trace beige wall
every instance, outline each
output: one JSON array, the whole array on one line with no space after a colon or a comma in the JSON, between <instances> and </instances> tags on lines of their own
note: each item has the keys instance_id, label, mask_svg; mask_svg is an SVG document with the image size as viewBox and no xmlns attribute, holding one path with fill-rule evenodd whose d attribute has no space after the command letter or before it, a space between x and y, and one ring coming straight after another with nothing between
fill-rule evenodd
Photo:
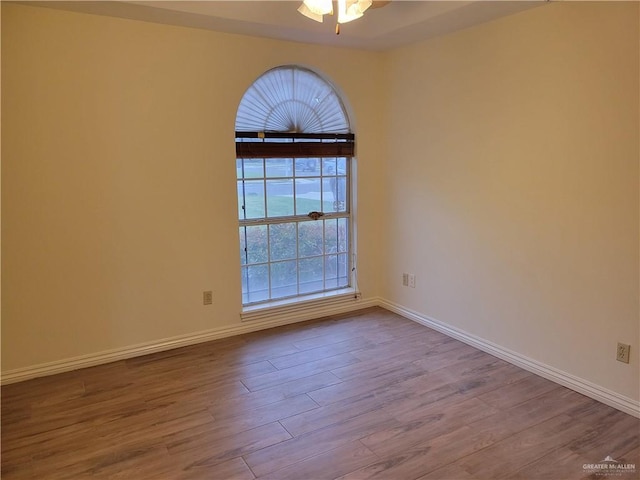
<instances>
[{"instance_id":1,"label":"beige wall","mask_svg":"<svg viewBox=\"0 0 640 480\"><path fill-rule=\"evenodd\" d=\"M319 70L340 86L351 106L358 136L358 226L359 282L366 298L381 297L623 395L638 400L639 352L638 4L562 3L544 6L474 28L384 54L326 48L15 5L2 5L2 371L10 370L239 323L240 300L233 160L233 125L236 107L245 89L262 72L278 64L299 63ZM614 361L616 341L632 344L631 366ZM401 287L401 272L416 273L416 289ZM213 289L215 308L201 306L201 291Z\"/></svg>"},{"instance_id":2,"label":"beige wall","mask_svg":"<svg viewBox=\"0 0 640 480\"><path fill-rule=\"evenodd\" d=\"M383 59L377 54L317 47L33 7L2 4L2 222L3 238L2 371L6 371L239 323L241 305L235 187L234 126L236 109L245 90L263 71L281 64L303 64L322 72L343 91L354 115L360 160L358 167L359 214L358 218L360 266L359 283L365 299L377 295L378 220L374 217L380 168L384 152L379 79ZM202 306L203 290L214 290L214 307Z\"/></svg>"},{"instance_id":3,"label":"beige wall","mask_svg":"<svg viewBox=\"0 0 640 480\"><path fill-rule=\"evenodd\" d=\"M387 197L388 234L384 252L385 268L383 296L398 304L635 400L639 399L639 144L638 3L562 2L535 9L434 40L400 49L389 55L391 105ZM615 361L617 341L632 344L632 362L629 366ZM401 287L401 272L416 273L416 289Z\"/></svg>"}]
</instances>

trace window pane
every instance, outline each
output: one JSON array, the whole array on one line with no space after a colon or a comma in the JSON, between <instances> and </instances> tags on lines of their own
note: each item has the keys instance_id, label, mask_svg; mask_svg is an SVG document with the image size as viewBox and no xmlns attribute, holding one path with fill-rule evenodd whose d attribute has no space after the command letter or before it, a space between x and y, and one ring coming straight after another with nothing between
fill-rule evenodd
<instances>
[{"instance_id":1,"label":"window pane","mask_svg":"<svg viewBox=\"0 0 640 480\"><path fill-rule=\"evenodd\" d=\"M329 255L325 257L325 289L334 288L343 288L349 286L350 278L350 270L348 254L341 254L337 255Z\"/></svg>"},{"instance_id":2,"label":"window pane","mask_svg":"<svg viewBox=\"0 0 640 480\"><path fill-rule=\"evenodd\" d=\"M238 214L238 218L241 220L245 219L245 215L244 192L244 185L242 181L237 181L237 196Z\"/></svg>"},{"instance_id":3,"label":"window pane","mask_svg":"<svg viewBox=\"0 0 640 480\"><path fill-rule=\"evenodd\" d=\"M326 201L329 207L329 212L338 212L340 208L340 199L338 189L338 181L337 177L330 177L326 180L329 186L329 187L325 196Z\"/></svg>"},{"instance_id":4,"label":"window pane","mask_svg":"<svg viewBox=\"0 0 640 480\"><path fill-rule=\"evenodd\" d=\"M337 252L349 252L349 240L348 236L349 230L349 222L347 218L341 218L337 220Z\"/></svg>"},{"instance_id":5,"label":"window pane","mask_svg":"<svg viewBox=\"0 0 640 480\"><path fill-rule=\"evenodd\" d=\"M237 178L239 179L243 178L243 173L242 169L243 161L242 159L238 159L236 160L236 164Z\"/></svg>"},{"instance_id":6,"label":"window pane","mask_svg":"<svg viewBox=\"0 0 640 480\"><path fill-rule=\"evenodd\" d=\"M265 218L264 192L264 182L261 180L252 180L248 181L238 181L238 191L239 219Z\"/></svg>"},{"instance_id":7,"label":"window pane","mask_svg":"<svg viewBox=\"0 0 640 480\"><path fill-rule=\"evenodd\" d=\"M300 288L300 293L309 293L323 290L323 260L321 256L316 258L303 259L299 260Z\"/></svg>"},{"instance_id":8,"label":"window pane","mask_svg":"<svg viewBox=\"0 0 640 480\"><path fill-rule=\"evenodd\" d=\"M325 234L324 253L338 253L338 230L337 232L338 219L331 219L329 220L325 220Z\"/></svg>"},{"instance_id":9,"label":"window pane","mask_svg":"<svg viewBox=\"0 0 640 480\"><path fill-rule=\"evenodd\" d=\"M295 295L297 294L297 275L296 260L292 261L278 262L271 264L271 298L278 298Z\"/></svg>"},{"instance_id":10,"label":"window pane","mask_svg":"<svg viewBox=\"0 0 640 480\"><path fill-rule=\"evenodd\" d=\"M266 176L271 178L276 177L293 177L293 159L266 159Z\"/></svg>"},{"instance_id":11,"label":"window pane","mask_svg":"<svg viewBox=\"0 0 640 480\"><path fill-rule=\"evenodd\" d=\"M239 231L240 243L240 253L241 265L245 265L247 263L246 260L247 255L246 244L246 227L240 227Z\"/></svg>"},{"instance_id":12,"label":"window pane","mask_svg":"<svg viewBox=\"0 0 640 480\"><path fill-rule=\"evenodd\" d=\"M247 269L244 265L241 269L242 292L242 300L243 304L245 304L249 303L248 287L248 283L247 281L248 277L247 273Z\"/></svg>"},{"instance_id":13,"label":"window pane","mask_svg":"<svg viewBox=\"0 0 640 480\"><path fill-rule=\"evenodd\" d=\"M320 159L316 158L297 158L295 161L295 174L297 177L314 176L319 176L320 172Z\"/></svg>"},{"instance_id":14,"label":"window pane","mask_svg":"<svg viewBox=\"0 0 640 480\"><path fill-rule=\"evenodd\" d=\"M344 157L329 159L323 159L323 207L325 212L340 212L347 211L348 205L347 188L347 159Z\"/></svg>"},{"instance_id":15,"label":"window pane","mask_svg":"<svg viewBox=\"0 0 640 480\"><path fill-rule=\"evenodd\" d=\"M267 211L268 217L276 217L292 215L294 214L293 190L293 180L267 180Z\"/></svg>"},{"instance_id":16,"label":"window pane","mask_svg":"<svg viewBox=\"0 0 640 480\"><path fill-rule=\"evenodd\" d=\"M347 210L347 203L346 176L342 176L336 178L336 188L334 196L334 208L338 211L343 212Z\"/></svg>"},{"instance_id":17,"label":"window pane","mask_svg":"<svg viewBox=\"0 0 640 480\"><path fill-rule=\"evenodd\" d=\"M338 284L338 255L329 255L324 257L325 279L326 288L337 288Z\"/></svg>"},{"instance_id":18,"label":"window pane","mask_svg":"<svg viewBox=\"0 0 640 480\"><path fill-rule=\"evenodd\" d=\"M250 303L267 300L269 297L269 286L268 265L258 265L256 266L251 266L243 267L246 273L245 282L243 282L243 295L247 297L247 302Z\"/></svg>"},{"instance_id":19,"label":"window pane","mask_svg":"<svg viewBox=\"0 0 640 480\"><path fill-rule=\"evenodd\" d=\"M337 159L333 158L322 159L322 174L325 176L335 176L336 174L336 160Z\"/></svg>"},{"instance_id":20,"label":"window pane","mask_svg":"<svg viewBox=\"0 0 640 480\"><path fill-rule=\"evenodd\" d=\"M298 228L298 253L299 257L305 257L321 255L323 254L323 221L309 221L299 223Z\"/></svg>"},{"instance_id":21,"label":"window pane","mask_svg":"<svg viewBox=\"0 0 640 480\"><path fill-rule=\"evenodd\" d=\"M305 215L312 211L322 211L321 202L321 196L320 187L321 183L319 178L311 178L307 179L296 179L296 213L299 215Z\"/></svg>"},{"instance_id":22,"label":"window pane","mask_svg":"<svg viewBox=\"0 0 640 480\"><path fill-rule=\"evenodd\" d=\"M325 177L323 181L323 197L325 209L325 212L339 212L346 211L347 204L346 199L346 177Z\"/></svg>"},{"instance_id":23,"label":"window pane","mask_svg":"<svg viewBox=\"0 0 640 480\"><path fill-rule=\"evenodd\" d=\"M339 254L338 257L337 271L338 273L338 288L345 287L349 285L350 274L349 265L349 259L347 254Z\"/></svg>"},{"instance_id":24,"label":"window pane","mask_svg":"<svg viewBox=\"0 0 640 480\"><path fill-rule=\"evenodd\" d=\"M264 163L262 159L237 159L236 163L237 169L237 178L253 179L258 178L264 178Z\"/></svg>"},{"instance_id":25,"label":"window pane","mask_svg":"<svg viewBox=\"0 0 640 480\"><path fill-rule=\"evenodd\" d=\"M328 213L335 212L335 209L333 207L333 203L334 195L332 189L333 185L332 181L336 177L322 177L322 200L323 212Z\"/></svg>"},{"instance_id":26,"label":"window pane","mask_svg":"<svg viewBox=\"0 0 640 480\"><path fill-rule=\"evenodd\" d=\"M246 259L246 263L250 264L259 263L264 263L268 261L267 248L267 228L264 224L257 226L246 226L246 246L247 252Z\"/></svg>"},{"instance_id":27,"label":"window pane","mask_svg":"<svg viewBox=\"0 0 640 480\"><path fill-rule=\"evenodd\" d=\"M283 224L274 224L269 227L270 251L270 260L272 261L296 258L296 241L297 237L296 232L296 227L295 223L285 223Z\"/></svg>"}]
</instances>

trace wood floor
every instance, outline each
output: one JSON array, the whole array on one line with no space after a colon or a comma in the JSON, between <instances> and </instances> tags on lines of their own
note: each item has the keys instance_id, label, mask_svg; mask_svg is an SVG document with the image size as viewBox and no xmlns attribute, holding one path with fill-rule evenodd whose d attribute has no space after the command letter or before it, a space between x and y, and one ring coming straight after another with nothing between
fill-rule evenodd
<instances>
[{"instance_id":1,"label":"wood floor","mask_svg":"<svg viewBox=\"0 0 640 480\"><path fill-rule=\"evenodd\" d=\"M611 479L636 480L640 471L639 420L387 311L375 308L340 317L288 326L2 387L2 479L270 479L287 480L388 478L393 480L428 479L550 479L609 478L582 468L610 456L620 462L636 464L636 473L621 473Z\"/></svg>"}]
</instances>

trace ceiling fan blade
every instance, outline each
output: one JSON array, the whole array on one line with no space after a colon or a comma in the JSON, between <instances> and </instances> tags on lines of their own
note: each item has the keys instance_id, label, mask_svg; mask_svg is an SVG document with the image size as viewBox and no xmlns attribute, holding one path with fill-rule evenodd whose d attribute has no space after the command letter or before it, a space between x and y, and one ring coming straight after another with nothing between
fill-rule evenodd
<instances>
[{"instance_id":1,"label":"ceiling fan blade","mask_svg":"<svg viewBox=\"0 0 640 480\"><path fill-rule=\"evenodd\" d=\"M380 8L385 6L390 3L391 3L391 0L374 0L369 8Z\"/></svg>"}]
</instances>

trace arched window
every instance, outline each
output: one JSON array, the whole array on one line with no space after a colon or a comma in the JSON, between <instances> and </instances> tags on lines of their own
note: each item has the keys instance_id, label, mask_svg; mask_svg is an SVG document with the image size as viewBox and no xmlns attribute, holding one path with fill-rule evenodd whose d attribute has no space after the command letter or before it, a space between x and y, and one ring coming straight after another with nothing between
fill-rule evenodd
<instances>
[{"instance_id":1,"label":"arched window","mask_svg":"<svg viewBox=\"0 0 640 480\"><path fill-rule=\"evenodd\" d=\"M350 160L354 152L354 139L343 104L333 87L314 72L297 66L284 66L267 71L252 84L242 98L236 116L236 145L237 187L243 305L247 305L341 289L349 287L351 282L351 217Z\"/></svg>"}]
</instances>

